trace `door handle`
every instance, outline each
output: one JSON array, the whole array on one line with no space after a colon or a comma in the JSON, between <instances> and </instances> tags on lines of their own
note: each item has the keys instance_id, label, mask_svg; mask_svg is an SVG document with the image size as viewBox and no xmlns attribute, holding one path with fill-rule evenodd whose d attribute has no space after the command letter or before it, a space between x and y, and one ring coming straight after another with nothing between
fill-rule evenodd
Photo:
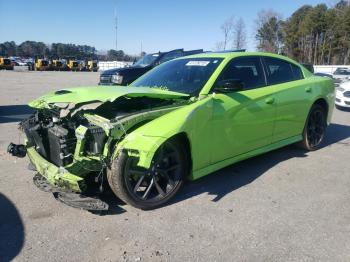
<instances>
[{"instance_id":1,"label":"door handle","mask_svg":"<svg viewBox=\"0 0 350 262\"><path fill-rule=\"evenodd\" d=\"M311 87L306 87L305 90L306 92L310 93L312 91Z\"/></svg>"},{"instance_id":2,"label":"door handle","mask_svg":"<svg viewBox=\"0 0 350 262\"><path fill-rule=\"evenodd\" d=\"M266 99L265 102L267 104L273 104L275 100L273 97L270 97Z\"/></svg>"}]
</instances>

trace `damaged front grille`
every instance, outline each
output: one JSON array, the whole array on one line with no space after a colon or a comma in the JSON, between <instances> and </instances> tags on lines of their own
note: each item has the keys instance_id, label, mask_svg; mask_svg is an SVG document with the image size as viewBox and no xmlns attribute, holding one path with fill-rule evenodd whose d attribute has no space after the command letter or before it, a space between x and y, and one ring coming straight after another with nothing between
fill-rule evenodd
<instances>
[{"instance_id":1,"label":"damaged front grille","mask_svg":"<svg viewBox=\"0 0 350 262\"><path fill-rule=\"evenodd\" d=\"M56 124L44 117L38 113L20 123L20 127L22 128L26 135L27 139L27 144L29 147L34 146L39 154L49 161L53 163L58 166L64 166L69 164L73 161L73 157L76 144L76 138L74 134L74 129L67 128L59 124Z\"/></svg>"},{"instance_id":2,"label":"damaged front grille","mask_svg":"<svg viewBox=\"0 0 350 262\"><path fill-rule=\"evenodd\" d=\"M48 133L49 153L49 160L58 166L64 166L71 163L73 160L73 156L76 144L76 138L70 136L69 130L59 125L56 125L48 129Z\"/></svg>"}]
</instances>

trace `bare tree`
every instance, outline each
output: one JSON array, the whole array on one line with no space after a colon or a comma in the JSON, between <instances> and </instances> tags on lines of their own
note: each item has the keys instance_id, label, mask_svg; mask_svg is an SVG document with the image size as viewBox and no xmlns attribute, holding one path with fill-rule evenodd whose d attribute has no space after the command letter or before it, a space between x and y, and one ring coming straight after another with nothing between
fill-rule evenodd
<instances>
[{"instance_id":1,"label":"bare tree","mask_svg":"<svg viewBox=\"0 0 350 262\"><path fill-rule=\"evenodd\" d=\"M216 43L214 49L214 51L223 51L224 49L224 42L222 41L220 41Z\"/></svg>"},{"instance_id":2,"label":"bare tree","mask_svg":"<svg viewBox=\"0 0 350 262\"><path fill-rule=\"evenodd\" d=\"M265 24L272 18L275 17L279 20L281 20L282 19L281 14L280 14L272 9L267 9L269 10L262 9L264 10L260 10L257 14L257 17L255 21L255 31L256 31L260 28Z\"/></svg>"},{"instance_id":3,"label":"bare tree","mask_svg":"<svg viewBox=\"0 0 350 262\"><path fill-rule=\"evenodd\" d=\"M283 37L282 22L281 15L272 10L261 10L257 15L256 23L256 27L255 38L257 41L257 46L258 50L267 52L280 53L282 47Z\"/></svg>"},{"instance_id":4,"label":"bare tree","mask_svg":"<svg viewBox=\"0 0 350 262\"><path fill-rule=\"evenodd\" d=\"M233 49L243 49L246 45L246 37L245 24L243 19L241 18L239 18L235 23L235 25L233 29Z\"/></svg>"},{"instance_id":5,"label":"bare tree","mask_svg":"<svg viewBox=\"0 0 350 262\"><path fill-rule=\"evenodd\" d=\"M220 27L224 35L223 46L223 50L226 50L226 48L230 39L231 39L233 32L235 21L233 15L226 20L225 21Z\"/></svg>"}]
</instances>

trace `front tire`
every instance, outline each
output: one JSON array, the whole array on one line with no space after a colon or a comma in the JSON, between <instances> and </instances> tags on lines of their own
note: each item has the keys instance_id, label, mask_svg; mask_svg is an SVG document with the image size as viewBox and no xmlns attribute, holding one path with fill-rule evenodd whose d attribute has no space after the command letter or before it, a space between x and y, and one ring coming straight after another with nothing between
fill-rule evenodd
<instances>
[{"instance_id":1,"label":"front tire","mask_svg":"<svg viewBox=\"0 0 350 262\"><path fill-rule=\"evenodd\" d=\"M306 150L311 151L317 150L320 146L324 138L327 125L326 115L326 111L323 107L318 104L314 104L310 110L305 126L303 132L303 140L299 144L302 148Z\"/></svg>"},{"instance_id":2,"label":"front tire","mask_svg":"<svg viewBox=\"0 0 350 262\"><path fill-rule=\"evenodd\" d=\"M108 182L114 194L124 202L140 209L153 209L161 206L170 200L180 189L183 183L184 178L188 172L188 166L187 153L183 145L174 139L166 141L155 153L150 169L141 168L137 166L138 159L127 154L127 152L121 152L117 158L113 162L107 173Z\"/></svg>"}]
</instances>

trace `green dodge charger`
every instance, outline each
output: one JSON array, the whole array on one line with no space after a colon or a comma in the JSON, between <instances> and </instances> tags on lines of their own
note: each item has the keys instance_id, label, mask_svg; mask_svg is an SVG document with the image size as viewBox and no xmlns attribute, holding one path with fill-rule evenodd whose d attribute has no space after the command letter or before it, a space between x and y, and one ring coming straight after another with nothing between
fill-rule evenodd
<instances>
[{"instance_id":1,"label":"green dodge charger","mask_svg":"<svg viewBox=\"0 0 350 262\"><path fill-rule=\"evenodd\" d=\"M289 58L274 54L243 52L224 52L220 53L207 53L184 57L164 63L150 71L126 87L101 86L64 89L45 95L31 102L30 106L36 109L36 113L19 124L26 135L26 143L23 147L13 145L9 150L14 155L27 155L40 176L53 187L83 194L94 186L105 188L106 180L116 196L126 203L142 209L156 208L170 200L179 190L186 179L194 180L237 162L296 142L306 150L316 150L324 138L326 127L330 122L334 105L334 87L331 79L315 76L302 66Z\"/></svg>"}]
</instances>

